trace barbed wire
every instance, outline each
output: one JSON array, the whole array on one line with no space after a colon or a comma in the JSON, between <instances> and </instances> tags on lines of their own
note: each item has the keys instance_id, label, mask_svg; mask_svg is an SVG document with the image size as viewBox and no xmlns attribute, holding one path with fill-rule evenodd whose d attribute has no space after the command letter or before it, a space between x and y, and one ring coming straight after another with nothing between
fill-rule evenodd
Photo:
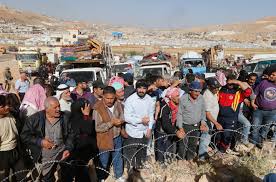
<instances>
[{"instance_id":1,"label":"barbed wire","mask_svg":"<svg viewBox=\"0 0 276 182\"><path fill-rule=\"evenodd\" d=\"M69 161L59 160L52 160L41 163L37 164L31 169L25 169L17 171L13 173L1 181L2 182L8 181L11 178L19 174L23 173L27 173L25 177L21 180L22 182L29 178L35 182L39 180L38 177L40 177L43 166L49 164L65 164L70 166L79 167L89 167L89 163L81 160L73 160ZM241 127L235 130L231 129L215 130L217 129L209 129L207 132L209 133L210 137L214 139L212 142L209 138L205 138L200 136L188 136L193 132L201 132L201 129L195 129L190 131L186 133L183 139L179 139L174 142L183 142L184 147L185 150L189 150L190 152L197 153L197 152L190 150L190 149L185 141L189 139L189 138L193 138L207 140L210 142L209 145L212 145L214 151L213 155L217 154L219 151L216 145L216 138L218 134L225 132L233 132L241 136L245 136L240 130L249 126ZM133 168L132 163L138 153L145 148L150 148L149 145L140 143L134 143L132 144L125 145L117 149L109 150L100 152L89 160L95 161L95 159L102 155L106 153L121 151L129 147L140 146L141 148L134 153L130 159L125 156L123 152L119 153L124 160L124 161L128 163L130 167L127 172ZM159 153L163 156L165 161L168 160L169 156L173 156L178 159L185 160L176 153L170 152L169 153L169 149L175 144L171 144L166 150L167 151L162 151L155 147L153 149L154 151ZM157 141L167 137L177 137L177 134L166 134L152 140L153 143L157 142ZM104 172L110 176L111 178L115 179L115 176L105 169L99 166L94 166L95 168ZM259 125L251 125L251 127L269 127L273 124L269 124ZM275 172L276 163L273 169L267 172ZM111 162L110 166L112 166L116 155ZM37 170L37 178L33 173ZM236 163L240 163L242 159L236 161ZM248 140L253 141L252 138ZM94 161L92 165L95 165ZM258 144L255 140L254 142ZM261 157L260 155L256 157ZM82 164L78 164L81 162ZM259 154L262 155L262 153Z\"/></svg>"}]
</instances>

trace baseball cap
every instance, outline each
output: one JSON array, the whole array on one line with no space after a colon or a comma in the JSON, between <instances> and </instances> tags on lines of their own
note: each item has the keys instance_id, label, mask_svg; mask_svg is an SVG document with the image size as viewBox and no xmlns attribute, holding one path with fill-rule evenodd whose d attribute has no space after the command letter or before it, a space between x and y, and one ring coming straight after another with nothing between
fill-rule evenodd
<instances>
[{"instance_id":1,"label":"baseball cap","mask_svg":"<svg viewBox=\"0 0 276 182\"><path fill-rule=\"evenodd\" d=\"M195 81L193 81L189 86L190 90L197 91L202 91L202 87L200 83L201 82Z\"/></svg>"},{"instance_id":2,"label":"baseball cap","mask_svg":"<svg viewBox=\"0 0 276 182\"><path fill-rule=\"evenodd\" d=\"M214 88L218 88L221 87L221 86L217 79L212 77L207 79L206 80L207 85Z\"/></svg>"}]
</instances>

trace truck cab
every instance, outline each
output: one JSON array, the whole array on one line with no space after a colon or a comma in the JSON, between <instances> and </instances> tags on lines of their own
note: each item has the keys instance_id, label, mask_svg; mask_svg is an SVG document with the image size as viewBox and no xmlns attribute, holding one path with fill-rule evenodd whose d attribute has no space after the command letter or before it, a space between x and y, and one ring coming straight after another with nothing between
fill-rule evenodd
<instances>
[{"instance_id":1,"label":"truck cab","mask_svg":"<svg viewBox=\"0 0 276 182\"><path fill-rule=\"evenodd\" d=\"M198 73L202 74L206 73L206 66L204 60L200 58L185 58L181 60L180 64L180 68L182 72L184 75L188 73L190 68L193 72L194 73Z\"/></svg>"},{"instance_id":2,"label":"truck cab","mask_svg":"<svg viewBox=\"0 0 276 182\"><path fill-rule=\"evenodd\" d=\"M142 64L139 69L137 75L137 77L144 77L149 74L154 75L158 75L162 76L167 75L172 75L172 67L171 63L167 62L165 63L154 63Z\"/></svg>"},{"instance_id":3,"label":"truck cab","mask_svg":"<svg viewBox=\"0 0 276 182\"><path fill-rule=\"evenodd\" d=\"M76 83L68 86L70 86L70 90L73 90L76 85L77 82L82 81L87 82L87 83L91 90L93 89L92 87L92 83L97 80L99 80L105 83L106 79L102 68L96 67L92 67L88 68L84 68L70 69L62 71L61 75L60 76L60 81L65 81L62 79L68 79L72 80L71 83Z\"/></svg>"},{"instance_id":4,"label":"truck cab","mask_svg":"<svg viewBox=\"0 0 276 182\"><path fill-rule=\"evenodd\" d=\"M39 49L35 48L19 48L19 50L16 55L16 59L18 63L19 69L22 71L27 71L28 67L30 67L33 73L37 73L41 64L41 55Z\"/></svg>"},{"instance_id":5,"label":"truck cab","mask_svg":"<svg viewBox=\"0 0 276 182\"><path fill-rule=\"evenodd\" d=\"M134 70L134 63L132 62L126 62L122 63L119 63L112 65L112 71L113 75L117 76L118 73L125 73L123 74L130 72L130 70Z\"/></svg>"}]
</instances>

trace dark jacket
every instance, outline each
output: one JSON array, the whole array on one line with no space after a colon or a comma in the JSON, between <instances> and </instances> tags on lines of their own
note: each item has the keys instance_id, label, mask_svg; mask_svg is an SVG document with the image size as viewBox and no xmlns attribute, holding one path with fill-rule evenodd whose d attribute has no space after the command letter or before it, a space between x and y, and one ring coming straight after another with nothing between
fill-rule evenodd
<instances>
[{"instance_id":1,"label":"dark jacket","mask_svg":"<svg viewBox=\"0 0 276 182\"><path fill-rule=\"evenodd\" d=\"M34 162L36 162L40 160L42 148L41 145L41 140L46 137L45 136L45 127L46 115L45 111L40 111L27 118L21 133L21 138L22 142L28 150L29 148ZM65 145L65 150L70 150L68 151L72 152L74 148L74 134L71 127L71 123L68 121L63 119L63 115L61 115L61 125L64 143Z\"/></svg>"},{"instance_id":2,"label":"dark jacket","mask_svg":"<svg viewBox=\"0 0 276 182\"><path fill-rule=\"evenodd\" d=\"M168 134L175 134L177 130L176 128L177 127L172 125L172 115L171 110L167 103L163 100L161 103L161 108L156 126L157 131Z\"/></svg>"},{"instance_id":3,"label":"dark jacket","mask_svg":"<svg viewBox=\"0 0 276 182\"><path fill-rule=\"evenodd\" d=\"M84 107L85 103L85 99L79 99L71 105L71 112L70 123L72 124L72 128L75 134L75 140L77 141L75 147L74 154L73 154L75 158L87 161L95 154L97 153L96 133L95 128L95 123L90 116L84 116L82 113L81 108Z\"/></svg>"}]
</instances>

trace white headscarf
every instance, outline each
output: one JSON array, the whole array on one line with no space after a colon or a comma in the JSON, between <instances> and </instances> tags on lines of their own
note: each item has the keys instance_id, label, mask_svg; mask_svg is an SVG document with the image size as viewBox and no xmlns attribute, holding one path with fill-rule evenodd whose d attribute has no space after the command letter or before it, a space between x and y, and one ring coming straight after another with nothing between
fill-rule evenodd
<instances>
[{"instance_id":1,"label":"white headscarf","mask_svg":"<svg viewBox=\"0 0 276 182\"><path fill-rule=\"evenodd\" d=\"M57 89L55 97L59 100L61 99L61 96L65 90L69 89L69 86L65 84L60 84L57 88Z\"/></svg>"}]
</instances>

